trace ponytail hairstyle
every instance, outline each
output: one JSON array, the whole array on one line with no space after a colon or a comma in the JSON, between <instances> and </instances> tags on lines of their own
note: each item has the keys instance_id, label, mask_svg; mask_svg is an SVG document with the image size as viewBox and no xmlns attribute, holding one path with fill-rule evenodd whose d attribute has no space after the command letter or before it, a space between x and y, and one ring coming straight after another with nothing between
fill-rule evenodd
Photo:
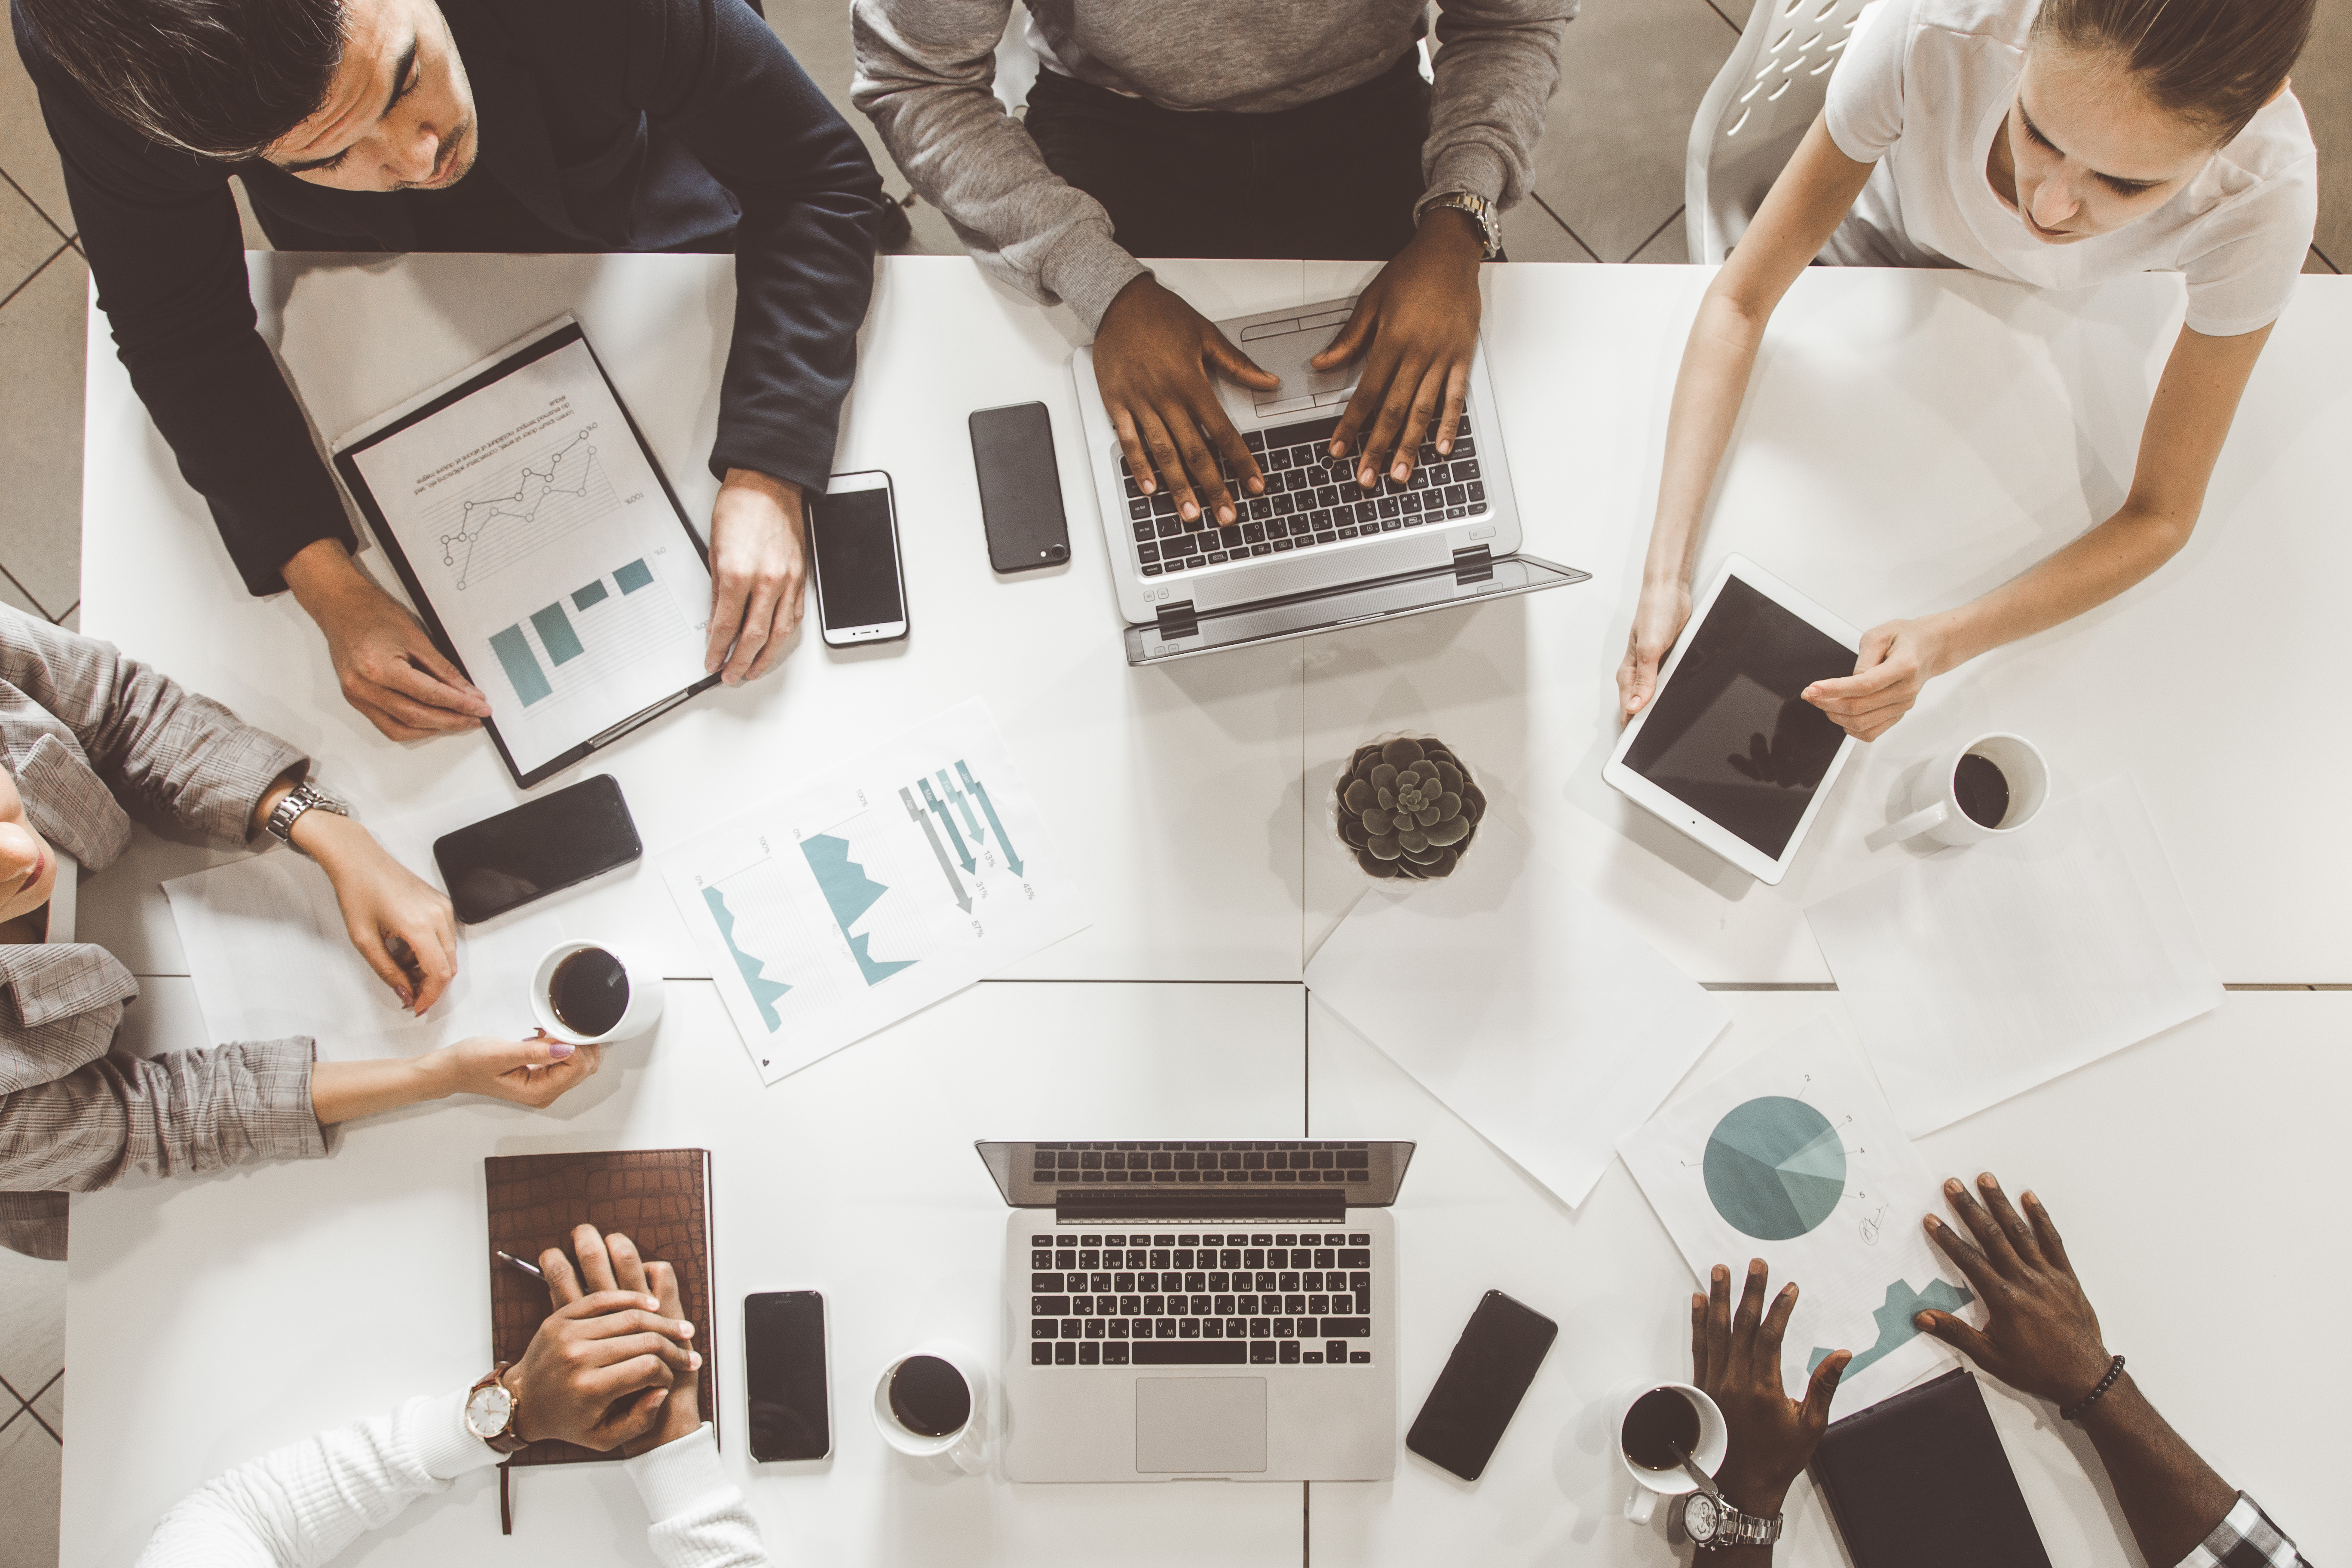
<instances>
[{"instance_id":1,"label":"ponytail hairstyle","mask_svg":"<svg viewBox=\"0 0 2352 1568\"><path fill-rule=\"evenodd\" d=\"M2114 57L2157 105L2211 132L2216 147L2233 140L2284 83L2312 29L2316 0L2043 0L2031 29L2033 43L2054 42L2073 49Z\"/></svg>"}]
</instances>

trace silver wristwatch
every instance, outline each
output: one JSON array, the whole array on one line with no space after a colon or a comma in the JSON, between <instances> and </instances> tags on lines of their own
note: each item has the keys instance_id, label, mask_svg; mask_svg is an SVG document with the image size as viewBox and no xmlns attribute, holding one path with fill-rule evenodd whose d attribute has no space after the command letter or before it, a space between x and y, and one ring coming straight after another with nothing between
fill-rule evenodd
<instances>
[{"instance_id":1,"label":"silver wristwatch","mask_svg":"<svg viewBox=\"0 0 2352 1568\"><path fill-rule=\"evenodd\" d=\"M283 796L265 822L266 832L293 848L290 834L297 820L310 809L321 809L337 816L350 817L351 812L344 804L325 795L306 780Z\"/></svg>"},{"instance_id":2,"label":"silver wristwatch","mask_svg":"<svg viewBox=\"0 0 2352 1568\"><path fill-rule=\"evenodd\" d=\"M1443 207L1459 210L1470 216L1480 230L1484 246L1484 259L1494 260L1502 251L1502 239L1498 216L1493 205L1484 197L1471 192L1456 191L1440 195L1430 202L1424 211Z\"/></svg>"},{"instance_id":3,"label":"silver wristwatch","mask_svg":"<svg viewBox=\"0 0 2352 1568\"><path fill-rule=\"evenodd\" d=\"M1710 1479L1701 1489L1683 1498L1677 1516L1682 1533L1701 1549L1726 1549L1743 1546L1772 1546L1782 1534L1783 1516L1776 1514L1769 1520L1744 1513L1722 1496Z\"/></svg>"}]
</instances>

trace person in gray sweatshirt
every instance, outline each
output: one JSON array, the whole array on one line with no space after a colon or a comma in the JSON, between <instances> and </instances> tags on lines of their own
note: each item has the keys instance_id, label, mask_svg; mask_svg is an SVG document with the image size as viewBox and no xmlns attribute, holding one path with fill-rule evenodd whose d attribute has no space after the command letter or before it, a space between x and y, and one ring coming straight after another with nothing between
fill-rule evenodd
<instances>
[{"instance_id":1,"label":"person in gray sweatshirt","mask_svg":"<svg viewBox=\"0 0 2352 1568\"><path fill-rule=\"evenodd\" d=\"M1386 263L1316 369L1363 360L1357 390L1330 437L1334 459L1352 454L1359 485L1406 479L1424 439L1450 452L1477 334L1479 263L1500 254L1496 215L1524 195L1574 0L1440 0L1432 83L1420 74L1421 0L1030 0L1024 24L1041 67L1021 121L994 97L995 48L1012 16L1013 0L853 0L856 103L919 194L944 213L983 268L1043 302L1066 302L1095 334L1095 375L1139 485L1173 490L1181 516L1231 525L1265 476L1216 400L1212 374L1262 390L1278 384L1189 304L1159 284L1136 256L1373 259Z\"/></svg>"}]
</instances>

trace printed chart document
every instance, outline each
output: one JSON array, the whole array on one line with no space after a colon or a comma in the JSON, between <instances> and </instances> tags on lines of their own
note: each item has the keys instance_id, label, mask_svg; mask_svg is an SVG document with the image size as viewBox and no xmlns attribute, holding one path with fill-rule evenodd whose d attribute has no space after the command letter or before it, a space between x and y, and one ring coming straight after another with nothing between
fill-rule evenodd
<instances>
[{"instance_id":1,"label":"printed chart document","mask_svg":"<svg viewBox=\"0 0 2352 1568\"><path fill-rule=\"evenodd\" d=\"M712 584L701 546L574 321L567 317L338 441L337 468L429 625L492 704L491 733L519 783L530 785L717 679L703 668Z\"/></svg>"},{"instance_id":2,"label":"printed chart document","mask_svg":"<svg viewBox=\"0 0 2352 1568\"><path fill-rule=\"evenodd\" d=\"M477 1035L522 1039L535 1027L528 992L538 960L564 936L551 914L522 911L483 925L458 927L457 976L423 1019L406 1013L350 942L331 880L314 861L280 848L163 883L209 1033L215 1043L311 1036L322 1060L355 1060L421 1052Z\"/></svg>"},{"instance_id":3,"label":"printed chart document","mask_svg":"<svg viewBox=\"0 0 2352 1568\"><path fill-rule=\"evenodd\" d=\"M983 702L973 699L816 780L684 842L659 857L662 872L688 929L711 959L718 985L763 1082L772 1083L1079 930L1087 923L1081 900L1048 842L1045 826Z\"/></svg>"},{"instance_id":4,"label":"printed chart document","mask_svg":"<svg viewBox=\"0 0 2352 1568\"><path fill-rule=\"evenodd\" d=\"M1808 920L1902 1127L1918 1137L2214 1008L2223 994L2136 784L2121 775L2071 799L2053 801L2032 825L2011 837L1938 854L1812 905Z\"/></svg>"},{"instance_id":5,"label":"printed chart document","mask_svg":"<svg viewBox=\"0 0 2352 1568\"><path fill-rule=\"evenodd\" d=\"M1452 877L1396 891L1370 888L1306 968L1307 987L1499 1150L1571 1206L1581 1204L1613 1156L1617 1141L1648 1117L1728 1023L1728 1011L1490 815L1480 826L1478 843Z\"/></svg>"},{"instance_id":6,"label":"printed chart document","mask_svg":"<svg viewBox=\"0 0 2352 1568\"><path fill-rule=\"evenodd\" d=\"M1963 1278L1927 1239L1920 1221L1931 1212L1951 1223L1938 1181L1898 1127L1868 1068L1827 1013L1753 1058L1682 1098L1623 1141L1620 1152L1704 1289L1715 1264L1729 1268L1735 1310L1751 1257L1767 1260L1772 1292L1793 1280L1801 1289L1783 1342L1782 1385L1801 1399L1815 1366L1840 1348L1853 1352L1832 1405L1833 1417L1873 1405L1957 1359L1939 1341L1915 1330L1912 1317L1922 1309L1945 1310L1980 1328L1984 1315Z\"/></svg>"}]
</instances>

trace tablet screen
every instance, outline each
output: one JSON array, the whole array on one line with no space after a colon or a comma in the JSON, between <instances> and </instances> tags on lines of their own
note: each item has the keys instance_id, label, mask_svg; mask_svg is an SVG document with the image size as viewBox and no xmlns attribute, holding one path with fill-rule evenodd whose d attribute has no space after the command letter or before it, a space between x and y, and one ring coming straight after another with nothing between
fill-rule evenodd
<instances>
[{"instance_id":1,"label":"tablet screen","mask_svg":"<svg viewBox=\"0 0 2352 1568\"><path fill-rule=\"evenodd\" d=\"M1780 859L1841 744L1844 734L1830 719L1798 695L1811 682L1852 674L1855 654L1735 575L1727 580L1625 753L1624 764L1772 859Z\"/></svg>"}]
</instances>

